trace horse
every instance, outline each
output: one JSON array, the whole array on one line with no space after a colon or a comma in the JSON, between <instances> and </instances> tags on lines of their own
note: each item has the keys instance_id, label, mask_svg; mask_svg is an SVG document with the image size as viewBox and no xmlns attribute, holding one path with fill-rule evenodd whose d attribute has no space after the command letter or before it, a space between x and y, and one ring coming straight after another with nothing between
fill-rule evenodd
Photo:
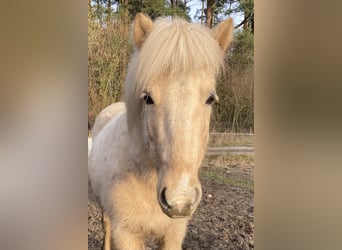
<instances>
[{"instance_id":1,"label":"horse","mask_svg":"<svg viewBox=\"0 0 342 250\"><path fill-rule=\"evenodd\" d=\"M113 116L117 115L117 114L125 109L125 103L123 102L118 102L110 105L101 111L97 117L96 118L94 125L92 129L92 137L94 138L98 133L107 123ZM88 128L89 126L89 121L88 123Z\"/></svg>"},{"instance_id":2,"label":"horse","mask_svg":"<svg viewBox=\"0 0 342 250\"><path fill-rule=\"evenodd\" d=\"M146 249L146 242L151 236L160 242L160 249L181 250L188 223L201 200L202 190L199 178L199 170L206 152L209 134L210 119L213 102L218 100L215 88L216 78L223 66L224 54L233 38L233 22L231 18L221 22L211 29L200 24L190 23L179 18L160 18L153 21L146 15L139 13L134 18L132 27L133 53L129 62L124 91L125 103L114 103L101 113L94 123L93 142L88 165L88 173L93 191L98 198L103 210L103 218L105 225L104 249L109 250L113 248L128 250Z\"/></svg>"}]
</instances>

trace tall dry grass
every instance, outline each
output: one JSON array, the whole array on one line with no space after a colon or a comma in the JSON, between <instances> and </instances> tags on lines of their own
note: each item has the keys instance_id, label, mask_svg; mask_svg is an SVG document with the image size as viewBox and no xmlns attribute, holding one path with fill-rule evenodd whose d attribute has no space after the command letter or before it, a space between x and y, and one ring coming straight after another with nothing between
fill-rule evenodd
<instances>
[{"instance_id":1,"label":"tall dry grass","mask_svg":"<svg viewBox=\"0 0 342 250\"><path fill-rule=\"evenodd\" d=\"M217 91L219 98L219 102L215 104L214 103L211 127L211 131L218 132L253 132L254 128L254 79L253 77L254 71L252 66L243 67L240 65L232 65L226 62L226 67L217 84Z\"/></svg>"},{"instance_id":2,"label":"tall dry grass","mask_svg":"<svg viewBox=\"0 0 342 250\"><path fill-rule=\"evenodd\" d=\"M131 50L127 32L120 24L110 23L96 19L96 18L89 16L88 19L88 103L89 121L92 125L94 119L103 108L114 102L122 100L124 79L125 79L128 58Z\"/></svg>"}]
</instances>

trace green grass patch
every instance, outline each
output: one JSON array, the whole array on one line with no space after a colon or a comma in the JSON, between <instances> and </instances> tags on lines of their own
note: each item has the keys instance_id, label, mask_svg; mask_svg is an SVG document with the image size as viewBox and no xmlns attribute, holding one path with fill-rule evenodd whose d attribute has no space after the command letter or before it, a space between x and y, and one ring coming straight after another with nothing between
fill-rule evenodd
<instances>
[{"instance_id":1,"label":"green grass patch","mask_svg":"<svg viewBox=\"0 0 342 250\"><path fill-rule=\"evenodd\" d=\"M208 165L213 165L218 167L229 166L233 166L237 165L242 166L254 166L254 155L236 155L224 154L220 154L214 155L216 154L205 155L204 163Z\"/></svg>"},{"instance_id":2,"label":"green grass patch","mask_svg":"<svg viewBox=\"0 0 342 250\"><path fill-rule=\"evenodd\" d=\"M204 169L202 169L200 173L201 176L222 184L228 184L233 186L242 187L250 189L253 189L254 187L254 183L253 181L245 180L238 180L225 176L224 176L219 173L212 171Z\"/></svg>"}]
</instances>

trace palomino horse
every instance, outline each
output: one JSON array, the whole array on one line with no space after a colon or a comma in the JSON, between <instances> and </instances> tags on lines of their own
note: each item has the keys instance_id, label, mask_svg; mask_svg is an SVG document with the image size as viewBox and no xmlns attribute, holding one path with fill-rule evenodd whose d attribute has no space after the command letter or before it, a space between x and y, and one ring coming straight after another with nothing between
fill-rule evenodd
<instances>
[{"instance_id":1,"label":"palomino horse","mask_svg":"<svg viewBox=\"0 0 342 250\"><path fill-rule=\"evenodd\" d=\"M231 18L210 29L198 24L192 24L180 19L159 19L154 22L148 17L138 13L133 22L133 40L135 47L129 66L125 86L125 104L114 104L101 114L110 114L110 118L97 117L93 144L89 159L89 176L93 190L98 197L103 208L106 234L104 246L106 250L111 249L111 243L118 249L129 250L145 249L146 239L150 237L159 239L161 249L177 250L181 249L188 221L198 205L202 196L201 185L198 178L199 168L205 154L208 137L212 102L218 99L215 90L215 79L223 63L224 53L232 39L233 23Z\"/></svg>"}]
</instances>

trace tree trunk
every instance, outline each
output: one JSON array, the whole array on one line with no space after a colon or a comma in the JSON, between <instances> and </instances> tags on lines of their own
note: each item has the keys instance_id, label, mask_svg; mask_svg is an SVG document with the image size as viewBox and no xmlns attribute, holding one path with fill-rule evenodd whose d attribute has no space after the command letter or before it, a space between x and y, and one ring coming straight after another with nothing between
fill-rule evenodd
<instances>
[{"instance_id":1,"label":"tree trunk","mask_svg":"<svg viewBox=\"0 0 342 250\"><path fill-rule=\"evenodd\" d=\"M248 20L246 20L243 24L243 30L246 31L248 26Z\"/></svg>"},{"instance_id":2,"label":"tree trunk","mask_svg":"<svg viewBox=\"0 0 342 250\"><path fill-rule=\"evenodd\" d=\"M203 23L204 13L204 0L202 0L202 4L201 13L201 25Z\"/></svg>"},{"instance_id":3,"label":"tree trunk","mask_svg":"<svg viewBox=\"0 0 342 250\"><path fill-rule=\"evenodd\" d=\"M112 4L111 0L106 0L108 1L107 4L107 27L109 27L111 23L112 9Z\"/></svg>"},{"instance_id":4,"label":"tree trunk","mask_svg":"<svg viewBox=\"0 0 342 250\"><path fill-rule=\"evenodd\" d=\"M171 0L172 15L172 19L176 17L177 15L175 9L177 6L177 0Z\"/></svg>"},{"instance_id":5,"label":"tree trunk","mask_svg":"<svg viewBox=\"0 0 342 250\"><path fill-rule=\"evenodd\" d=\"M128 2L130 0L120 0L120 9L121 17L120 30L121 28L123 38L128 38L129 34L129 27L130 19L129 21ZM121 67L122 71L123 81L124 83L126 75L126 70L128 59L128 48L126 47L122 49L121 54L121 63L122 63Z\"/></svg>"},{"instance_id":6,"label":"tree trunk","mask_svg":"<svg viewBox=\"0 0 342 250\"><path fill-rule=\"evenodd\" d=\"M213 23L214 8L215 0L207 0L206 18L206 26L210 28L212 27Z\"/></svg>"},{"instance_id":7,"label":"tree trunk","mask_svg":"<svg viewBox=\"0 0 342 250\"><path fill-rule=\"evenodd\" d=\"M128 36L129 26L129 21L128 4L128 0L122 0L120 1L121 3L121 8L122 6L121 13L121 19L123 26L124 30L124 34L127 36Z\"/></svg>"},{"instance_id":8,"label":"tree trunk","mask_svg":"<svg viewBox=\"0 0 342 250\"><path fill-rule=\"evenodd\" d=\"M94 12L98 12L100 8L100 0L96 0L96 11ZM101 19L100 16L96 16L100 19Z\"/></svg>"}]
</instances>

